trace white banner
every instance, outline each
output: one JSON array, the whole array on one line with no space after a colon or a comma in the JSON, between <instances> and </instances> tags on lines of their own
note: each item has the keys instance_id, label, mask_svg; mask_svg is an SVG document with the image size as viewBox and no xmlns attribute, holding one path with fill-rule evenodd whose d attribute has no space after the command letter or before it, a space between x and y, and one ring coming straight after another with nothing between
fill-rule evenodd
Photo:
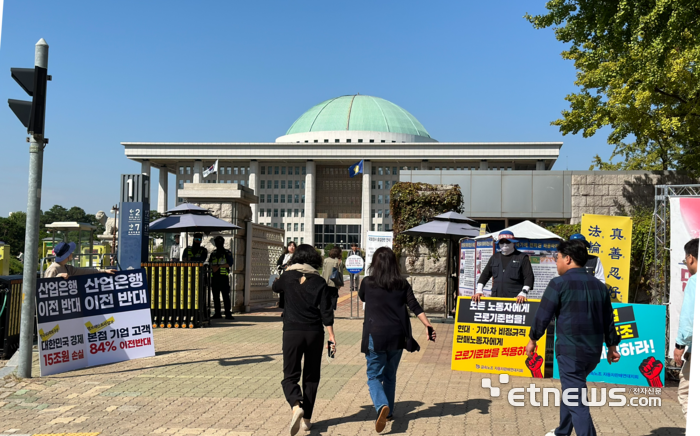
<instances>
[{"instance_id":1,"label":"white banner","mask_svg":"<svg viewBox=\"0 0 700 436\"><path fill-rule=\"evenodd\" d=\"M673 197L669 199L670 207L671 240L670 245L670 288L669 311L669 332L668 353L669 357L673 357L681 309L683 301L685 286L690 276L687 268L684 264L685 256L684 246L690 240L699 236L700 230L700 198L686 197Z\"/></svg>"},{"instance_id":2,"label":"white banner","mask_svg":"<svg viewBox=\"0 0 700 436\"><path fill-rule=\"evenodd\" d=\"M365 259L366 273L371 266L372 259L374 252L379 248L384 247L393 248L393 232L378 232L368 231L367 234L367 240L365 245L366 249L366 261Z\"/></svg>"}]
</instances>

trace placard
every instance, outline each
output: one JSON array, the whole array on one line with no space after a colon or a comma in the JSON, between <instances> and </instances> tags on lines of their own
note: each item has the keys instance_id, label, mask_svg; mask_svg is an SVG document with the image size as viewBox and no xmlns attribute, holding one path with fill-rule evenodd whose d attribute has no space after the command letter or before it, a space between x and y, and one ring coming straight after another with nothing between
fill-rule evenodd
<instances>
[{"instance_id":1,"label":"placard","mask_svg":"<svg viewBox=\"0 0 700 436\"><path fill-rule=\"evenodd\" d=\"M530 329L539 305L539 301L530 300L521 304L515 303L513 299L499 298L482 298L479 303L472 302L471 297L459 297L454 332L452 352L452 370L488 373L505 373L516 376L543 378L545 355L546 334L538 341L535 355L529 359L525 353L525 348L529 341Z\"/></svg>"},{"instance_id":2,"label":"placard","mask_svg":"<svg viewBox=\"0 0 700 436\"><path fill-rule=\"evenodd\" d=\"M92 366L155 355L151 325L150 305L147 280L144 269L117 272L113 275L104 273L71 277L67 279L57 278L37 279L37 313L41 376L49 375Z\"/></svg>"},{"instance_id":3,"label":"placard","mask_svg":"<svg viewBox=\"0 0 700 436\"><path fill-rule=\"evenodd\" d=\"M489 260L494 254L494 243L492 239L488 238L488 239L476 241L476 273L475 275L477 283L480 276L487 264ZM483 288L484 296L490 296L493 283L493 278L490 278Z\"/></svg>"},{"instance_id":4,"label":"placard","mask_svg":"<svg viewBox=\"0 0 700 436\"><path fill-rule=\"evenodd\" d=\"M471 239L464 239L460 241L460 260L459 283L459 296L473 296L476 286L476 241Z\"/></svg>"},{"instance_id":5,"label":"placard","mask_svg":"<svg viewBox=\"0 0 700 436\"><path fill-rule=\"evenodd\" d=\"M613 303L615 318L615 327L622 340L618 347L621 357L619 362L608 364L607 359L608 348L603 344L600 362L596 368L586 379L590 382L599 382L660 388L665 384L665 352L666 344L665 337L666 307L661 305ZM559 379L559 371L555 353L553 377Z\"/></svg>"},{"instance_id":6,"label":"placard","mask_svg":"<svg viewBox=\"0 0 700 436\"><path fill-rule=\"evenodd\" d=\"M374 253L378 248L385 247L392 248L393 244L393 232L382 232L370 231L367 232L366 255L366 265L368 269L371 267L372 258Z\"/></svg>"},{"instance_id":7,"label":"placard","mask_svg":"<svg viewBox=\"0 0 700 436\"><path fill-rule=\"evenodd\" d=\"M558 276L554 255L557 251L558 244L562 241L559 240L539 240L521 239L515 243L517 249L523 253L528 254L534 275L534 288L528 292L528 299L533 299L537 300L541 299L544 292L551 280Z\"/></svg>"},{"instance_id":8,"label":"placard","mask_svg":"<svg viewBox=\"0 0 700 436\"><path fill-rule=\"evenodd\" d=\"M345 267L348 272L352 274L359 274L364 268L364 261L361 256L355 255L351 255L346 258Z\"/></svg>"}]
</instances>

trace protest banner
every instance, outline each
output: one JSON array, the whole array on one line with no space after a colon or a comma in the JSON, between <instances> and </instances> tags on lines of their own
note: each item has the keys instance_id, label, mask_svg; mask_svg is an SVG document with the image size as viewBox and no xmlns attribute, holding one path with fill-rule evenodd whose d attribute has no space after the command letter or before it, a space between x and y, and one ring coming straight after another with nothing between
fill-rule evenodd
<instances>
[{"instance_id":1,"label":"protest banner","mask_svg":"<svg viewBox=\"0 0 700 436\"><path fill-rule=\"evenodd\" d=\"M515 303L513 299L497 298L482 298L479 303L472 302L471 297L459 297L454 332L452 352L452 370L500 374L505 373L516 376L543 378L544 367L546 335L538 341L536 354L530 359L525 354L525 348L529 340L530 327L540 302L531 300L521 304Z\"/></svg>"},{"instance_id":2,"label":"protest banner","mask_svg":"<svg viewBox=\"0 0 700 436\"><path fill-rule=\"evenodd\" d=\"M371 264L373 255L375 251L379 248L384 247L392 248L393 244L393 232L376 232L370 231L367 232L366 255L366 261L365 261L367 269L371 268Z\"/></svg>"},{"instance_id":3,"label":"protest banner","mask_svg":"<svg viewBox=\"0 0 700 436\"><path fill-rule=\"evenodd\" d=\"M477 282L483 270L494 253L494 243L492 239L489 238L476 241L476 272L475 276ZM493 283L492 277L484 286L484 296L490 296Z\"/></svg>"},{"instance_id":4,"label":"protest banner","mask_svg":"<svg viewBox=\"0 0 700 436\"><path fill-rule=\"evenodd\" d=\"M629 302L629 290L632 231L632 219L628 217L583 214L581 225L581 232L591 245L588 253L599 257L604 268L606 283L610 289L612 302Z\"/></svg>"},{"instance_id":5,"label":"protest banner","mask_svg":"<svg viewBox=\"0 0 700 436\"><path fill-rule=\"evenodd\" d=\"M473 296L476 286L476 241L472 239L462 239L460 242L460 262L459 281L458 296Z\"/></svg>"},{"instance_id":6,"label":"protest banner","mask_svg":"<svg viewBox=\"0 0 700 436\"><path fill-rule=\"evenodd\" d=\"M691 276L685 263L685 244L692 239L700 236L700 198L682 197L669 197L670 215L670 287L669 310L669 333L668 356L673 357L675 341L677 334L686 283Z\"/></svg>"},{"instance_id":7,"label":"protest banner","mask_svg":"<svg viewBox=\"0 0 700 436\"><path fill-rule=\"evenodd\" d=\"M146 274L142 268L108 274L96 274L71 277L67 279L59 278L37 279L37 313L41 376L49 375L92 366L155 355L151 325L151 317Z\"/></svg>"},{"instance_id":8,"label":"protest banner","mask_svg":"<svg viewBox=\"0 0 700 436\"><path fill-rule=\"evenodd\" d=\"M544 240L537 240L521 239L515 243L517 250L529 255L529 257L535 279L533 289L528 292L528 299L540 300L547 286L552 279L558 276L554 255L557 251L560 240L556 239Z\"/></svg>"},{"instance_id":9,"label":"protest banner","mask_svg":"<svg viewBox=\"0 0 700 436\"><path fill-rule=\"evenodd\" d=\"M602 349L600 362L596 368L587 378L587 382L599 382L660 388L665 384L665 334L666 310L664 306L660 305L613 303L613 307L615 318L615 327L622 340L618 347L618 351L621 355L620 362L609 364L607 360L608 349L604 344ZM553 369L553 378L559 378L559 370L555 352L555 357Z\"/></svg>"}]
</instances>

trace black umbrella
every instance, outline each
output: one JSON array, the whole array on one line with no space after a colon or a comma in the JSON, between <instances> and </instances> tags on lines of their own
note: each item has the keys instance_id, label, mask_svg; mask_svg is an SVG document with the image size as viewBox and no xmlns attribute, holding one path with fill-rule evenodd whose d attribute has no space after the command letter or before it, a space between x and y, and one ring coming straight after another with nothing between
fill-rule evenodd
<instances>
[{"instance_id":1,"label":"black umbrella","mask_svg":"<svg viewBox=\"0 0 700 436\"><path fill-rule=\"evenodd\" d=\"M241 229L240 227L212 216L210 211L192 204L184 203L166 212L164 217L158 219L149 224L149 232L165 232L169 233L190 232L196 232L209 233L213 231L220 231Z\"/></svg>"}]
</instances>

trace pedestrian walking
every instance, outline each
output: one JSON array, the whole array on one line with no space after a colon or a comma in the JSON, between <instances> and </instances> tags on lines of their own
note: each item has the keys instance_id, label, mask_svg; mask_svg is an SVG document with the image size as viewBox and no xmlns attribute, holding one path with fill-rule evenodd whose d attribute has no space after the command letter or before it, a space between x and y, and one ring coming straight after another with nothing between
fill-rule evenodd
<instances>
[{"instance_id":1,"label":"pedestrian walking","mask_svg":"<svg viewBox=\"0 0 700 436\"><path fill-rule=\"evenodd\" d=\"M393 419L397 370L404 349L410 352L419 351L420 347L413 338L411 324L406 306L414 313L427 329L428 340L435 341L436 335L421 306L417 301L409 284L401 275L395 253L389 247L381 247L373 254L371 275L365 277L359 288L359 297L366 304L365 308L361 347L361 351L365 354L367 365L367 384L377 415L375 422L375 430L379 432L383 431L387 422Z\"/></svg>"},{"instance_id":2,"label":"pedestrian walking","mask_svg":"<svg viewBox=\"0 0 700 436\"><path fill-rule=\"evenodd\" d=\"M691 239L684 247L685 253L685 264L691 276L688 280L684 290L684 294L674 352L674 360L677 365L682 367L680 374L680 379L678 389L678 399L684 414L687 418L688 395L689 391L692 342L693 336L695 298L696 296L696 286L698 263L698 258L699 238Z\"/></svg>"},{"instance_id":3,"label":"pedestrian walking","mask_svg":"<svg viewBox=\"0 0 700 436\"><path fill-rule=\"evenodd\" d=\"M359 273L355 274L348 272L350 277L350 292L354 292L358 291L359 287L360 275ZM359 256L364 259L360 250L357 243L351 243L351 249L348 253L348 257L354 255Z\"/></svg>"},{"instance_id":4,"label":"pedestrian walking","mask_svg":"<svg viewBox=\"0 0 700 436\"><path fill-rule=\"evenodd\" d=\"M286 270L287 266L295 251L297 246L295 242L289 241L285 249L278 259L277 264L277 270L280 277L284 272ZM279 292L278 306L280 309L284 309L284 292ZM282 316L284 315L282 312Z\"/></svg>"},{"instance_id":5,"label":"pedestrian walking","mask_svg":"<svg viewBox=\"0 0 700 436\"><path fill-rule=\"evenodd\" d=\"M329 287L329 291L332 293L333 305L333 310L337 309L338 294L339 290L331 278L335 268L338 273L342 275L343 268L342 255L342 251L338 246L334 246L329 252L329 257L323 260L322 276L326 281Z\"/></svg>"},{"instance_id":6,"label":"pedestrian walking","mask_svg":"<svg viewBox=\"0 0 700 436\"><path fill-rule=\"evenodd\" d=\"M216 249L211 254L209 258L209 263L212 269L212 290L215 312L212 319L218 319L222 318L221 311L221 300L223 296L225 319L230 320L234 319L231 312L231 307L229 273L233 263L233 257L230 250L225 249L224 245L225 239L221 236L217 236L214 240Z\"/></svg>"},{"instance_id":7,"label":"pedestrian walking","mask_svg":"<svg viewBox=\"0 0 700 436\"><path fill-rule=\"evenodd\" d=\"M586 261L585 268L587 273L596 277L601 283L605 284L605 272L602 263L599 258L599 257L588 253L587 263ZM591 244L586 240L585 236L579 233L577 233L570 236L570 240L575 241L579 241L587 250L591 250Z\"/></svg>"},{"instance_id":8,"label":"pedestrian walking","mask_svg":"<svg viewBox=\"0 0 700 436\"><path fill-rule=\"evenodd\" d=\"M334 318L331 295L327 283L319 274L317 270L321 265L322 259L314 247L302 243L295 251L288 263L285 272L273 285L272 290L277 293L284 293L286 305L283 320L283 369L284 377L281 384L287 401L292 409L292 418L289 428L289 435L295 435L301 427L306 431L311 430L311 422L321 371L321 364L324 348L324 325L328 331L330 352L334 355L336 348L336 341L333 328ZM302 373L302 357L304 361L302 387L298 386Z\"/></svg>"},{"instance_id":9,"label":"pedestrian walking","mask_svg":"<svg viewBox=\"0 0 700 436\"><path fill-rule=\"evenodd\" d=\"M73 258L73 253L76 248L76 244L73 242L59 242L52 251L55 256L54 262L47 268L44 274L44 278L60 277L66 279L72 276L105 273L114 274L116 270L110 269L99 269L75 267L68 264Z\"/></svg>"},{"instance_id":10,"label":"pedestrian walking","mask_svg":"<svg viewBox=\"0 0 700 436\"><path fill-rule=\"evenodd\" d=\"M564 241L559 244L555 257L559 276L550 281L543 295L530 332L530 340L526 347L527 359L538 359L536 343L545 333L552 319L556 317L556 336L555 351L559 368L562 393L568 391L568 402L563 402L560 407L560 422L557 428L549 432L545 436L569 436L575 428L577 436L595 436L596 432L591 418L586 396L586 378L596 367L600 361L603 342L608 346L607 358L609 363L618 362L621 357L616 348L621 339L615 328L613 311L609 292L606 286L584 269L589 255L586 248L577 241Z\"/></svg>"}]
</instances>

